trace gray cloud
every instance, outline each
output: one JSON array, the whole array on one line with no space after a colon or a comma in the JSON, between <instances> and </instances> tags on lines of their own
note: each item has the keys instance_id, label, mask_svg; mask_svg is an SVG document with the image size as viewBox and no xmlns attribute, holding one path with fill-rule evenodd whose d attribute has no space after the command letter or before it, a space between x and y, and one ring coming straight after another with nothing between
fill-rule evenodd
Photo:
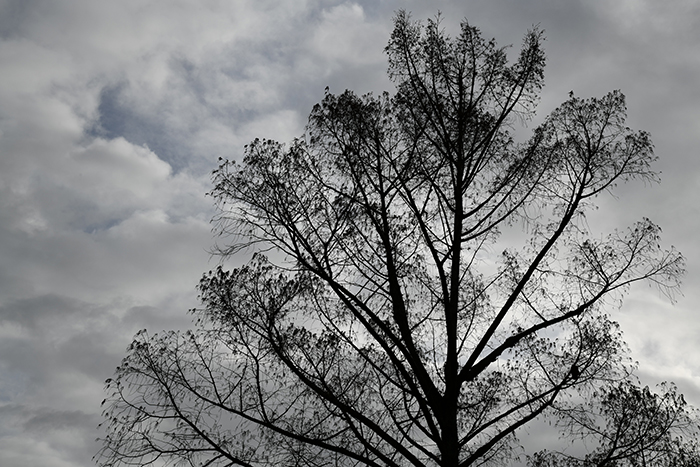
<instances>
[{"instance_id":1,"label":"gray cloud","mask_svg":"<svg viewBox=\"0 0 700 467\"><path fill-rule=\"evenodd\" d=\"M7 322L17 324L26 329L34 329L38 325L40 321L70 319L71 314L80 313L85 313L88 305L76 299L52 294L49 294L41 296L35 296L17 300L6 303L0 306L0 322Z\"/></svg>"},{"instance_id":2,"label":"gray cloud","mask_svg":"<svg viewBox=\"0 0 700 467\"><path fill-rule=\"evenodd\" d=\"M442 9L446 28L453 31L464 16L515 54L525 31L537 23L546 30L548 63L539 119L566 98L569 89L583 96L598 95L619 87L627 94L631 127L651 130L665 179L659 187L624 186L616 199L603 197L590 222L605 232L647 215L665 227L664 241L676 244L690 260L685 292L674 308L653 290L637 288L617 315L646 382L675 379L690 398L700 404L700 361L697 348L700 325L693 306L700 298L694 286L700 278L700 249L697 244L700 167L696 77L700 74L700 12L695 1L677 1L672 9L651 0L608 1L502 0L447 1L239 1L189 2L0 0L0 267L0 466L78 467L91 465L104 380L112 374L133 334L142 327L154 331L191 325L186 310L196 305L196 285L201 273L217 262L206 251L213 241L208 221L212 213L211 200L204 197L217 157L238 158L243 145L258 136L287 141L303 132L306 116L327 85L336 93L350 87L359 93L391 90L383 53L395 9L404 8L423 20Z\"/></svg>"},{"instance_id":3,"label":"gray cloud","mask_svg":"<svg viewBox=\"0 0 700 467\"><path fill-rule=\"evenodd\" d=\"M29 18L30 14L34 9L37 2L30 0L25 1L21 0L5 0L0 3L0 38L7 40L17 37L21 35L22 27Z\"/></svg>"},{"instance_id":4,"label":"gray cloud","mask_svg":"<svg viewBox=\"0 0 700 467\"><path fill-rule=\"evenodd\" d=\"M35 408L19 405L5 405L0 408L0 416L4 422L0 431L0 448L3 452L2 457L5 465L17 465L57 467L68 465L90 465L92 454L92 444L88 441L95 432L94 428L100 419L94 414L77 410L65 411L45 407Z\"/></svg>"},{"instance_id":5,"label":"gray cloud","mask_svg":"<svg viewBox=\"0 0 700 467\"><path fill-rule=\"evenodd\" d=\"M46 410L34 414L26 420L23 425L25 430L33 432L40 432L80 428L95 422L96 416L80 411L64 411Z\"/></svg>"}]
</instances>

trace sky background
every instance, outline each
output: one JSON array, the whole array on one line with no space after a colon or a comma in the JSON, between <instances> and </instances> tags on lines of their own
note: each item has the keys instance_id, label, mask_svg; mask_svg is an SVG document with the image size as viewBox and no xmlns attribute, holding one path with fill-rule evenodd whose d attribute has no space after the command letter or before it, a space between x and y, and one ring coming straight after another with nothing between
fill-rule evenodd
<instances>
[{"instance_id":1,"label":"sky background","mask_svg":"<svg viewBox=\"0 0 700 467\"><path fill-rule=\"evenodd\" d=\"M700 406L700 247L697 240L700 229L700 3L696 0L481 0L438 1L242 0L0 0L0 464L4 467L81 467L93 465L104 380L112 375L135 331L188 328L191 317L185 312L197 304L195 287L202 273L218 264L207 252L214 242L209 221L213 213L211 198L205 197L218 157L239 159L244 144L257 137L286 141L302 134L310 108L322 98L325 86L337 94L349 87L357 93L391 91L383 49L391 33L393 12L403 7L417 19L433 18L440 9L450 31L464 18L502 45L514 44L510 57L516 55L525 31L537 24L546 31L547 77L536 121L540 121L572 91L586 98L620 88L627 96L630 127L652 132L662 184L621 186L616 198L604 197L590 224L595 232L606 233L647 216L664 228L663 245L675 245L687 257L688 273L675 306L648 286L633 288L621 311L615 311L645 384L674 380L690 401Z\"/></svg>"}]
</instances>

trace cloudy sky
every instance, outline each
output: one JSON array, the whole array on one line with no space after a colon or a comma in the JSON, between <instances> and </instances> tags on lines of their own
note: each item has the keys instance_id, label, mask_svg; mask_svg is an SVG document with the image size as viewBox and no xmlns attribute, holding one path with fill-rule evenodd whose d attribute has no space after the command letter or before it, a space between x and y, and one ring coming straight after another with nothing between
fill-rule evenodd
<instances>
[{"instance_id":1,"label":"cloudy sky","mask_svg":"<svg viewBox=\"0 0 700 467\"><path fill-rule=\"evenodd\" d=\"M284 141L301 134L309 111L328 85L333 93L349 88L359 93L390 90L383 51L391 30L394 11L403 8L424 19L442 10L448 29L464 18L503 45L514 44L514 55L526 30L537 24L546 31L547 73L538 119L565 100L570 89L581 97L598 96L617 88L627 94L630 127L651 131L663 174L660 186L623 186L616 198L604 198L591 223L602 233L648 216L664 228L664 243L681 249L689 264L683 292L675 305L644 286L633 289L623 309L613 315L620 321L645 383L675 380L691 402L700 405L700 245L700 156L700 3L695 0L424 0L0 0L0 464L4 467L80 467L92 465L104 380L112 375L134 333L142 327L154 331L190 326L186 310L197 304L195 287L201 274L217 263L210 258L212 201L205 196L218 157L238 158L244 144L259 136Z\"/></svg>"}]
</instances>

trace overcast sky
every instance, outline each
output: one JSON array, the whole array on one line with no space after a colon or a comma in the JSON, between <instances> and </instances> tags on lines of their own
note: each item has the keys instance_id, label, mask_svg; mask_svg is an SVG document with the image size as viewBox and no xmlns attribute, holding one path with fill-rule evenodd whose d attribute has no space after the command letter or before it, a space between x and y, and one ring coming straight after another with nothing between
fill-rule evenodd
<instances>
[{"instance_id":1,"label":"overcast sky","mask_svg":"<svg viewBox=\"0 0 700 467\"><path fill-rule=\"evenodd\" d=\"M662 184L622 186L617 198L603 198L591 224L601 234L647 216L664 228L663 244L674 245L687 256L688 268L682 295L674 306L645 285L632 290L622 310L615 312L646 384L673 379L692 402L700 405L700 247L697 242L700 225L700 3L696 0L467 0L444 1L378 0L0 0L0 464L4 467L80 467L92 465L104 380L112 375L134 333L143 327L152 331L189 327L188 309L197 304L195 287L201 274L216 264L206 251L215 241L210 230L212 199L205 197L218 157L239 158L244 144L257 137L286 141L301 134L311 107L322 98L325 85L336 94L348 88L360 93L390 90L383 51L391 30L394 11L403 8L422 20L442 10L448 30L464 18L502 45L514 44L511 57L517 53L523 34L536 23L546 31L546 84L538 113L540 120L574 91L580 97L598 96L618 88L628 97L629 127L651 131L662 174Z\"/></svg>"}]
</instances>

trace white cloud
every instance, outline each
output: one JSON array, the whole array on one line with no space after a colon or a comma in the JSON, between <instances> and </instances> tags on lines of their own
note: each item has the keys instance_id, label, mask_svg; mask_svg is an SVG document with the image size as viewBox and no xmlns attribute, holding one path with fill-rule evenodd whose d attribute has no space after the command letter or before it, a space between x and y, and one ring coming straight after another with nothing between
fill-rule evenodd
<instances>
[{"instance_id":1,"label":"white cloud","mask_svg":"<svg viewBox=\"0 0 700 467\"><path fill-rule=\"evenodd\" d=\"M338 62L336 66L350 66L368 63L384 62L381 44L387 41L386 28L378 28L367 22L362 6L355 3L348 3L335 6L322 12L320 20L313 33L311 42L313 50L326 60L333 62Z\"/></svg>"}]
</instances>

